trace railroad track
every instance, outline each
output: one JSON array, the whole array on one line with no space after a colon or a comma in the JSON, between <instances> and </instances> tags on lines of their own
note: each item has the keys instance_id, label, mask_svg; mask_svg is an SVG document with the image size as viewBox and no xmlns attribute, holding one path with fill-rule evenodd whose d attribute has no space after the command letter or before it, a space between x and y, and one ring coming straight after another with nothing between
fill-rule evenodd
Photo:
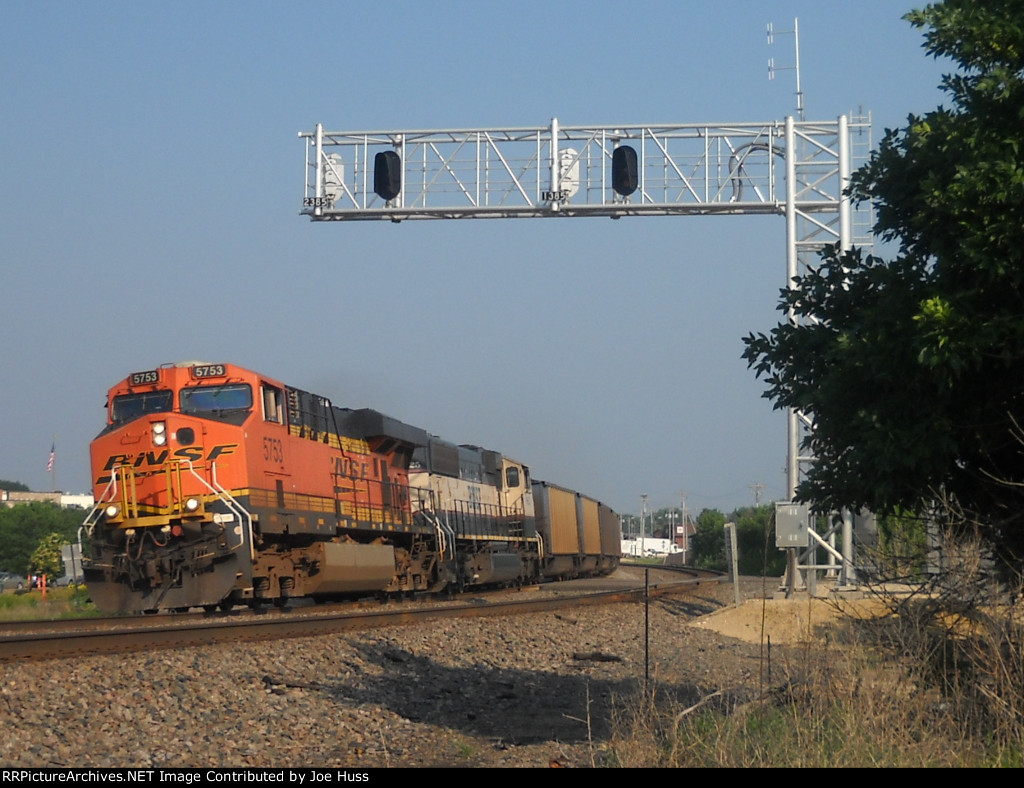
<instances>
[{"instance_id":1,"label":"railroad track","mask_svg":"<svg viewBox=\"0 0 1024 788\"><path fill-rule=\"evenodd\" d=\"M617 604L695 591L701 584L719 583L721 574L697 570L635 566L633 574L643 574L642 578L606 578L554 583L491 594L465 595L453 601L404 602L385 605L356 604L302 607L291 610L268 609L258 612L246 610L215 614L189 614L7 623L0 628L0 662L74 657L247 641L307 637L388 626L405 625L448 618L513 615L549 611L588 605Z\"/></svg>"}]
</instances>

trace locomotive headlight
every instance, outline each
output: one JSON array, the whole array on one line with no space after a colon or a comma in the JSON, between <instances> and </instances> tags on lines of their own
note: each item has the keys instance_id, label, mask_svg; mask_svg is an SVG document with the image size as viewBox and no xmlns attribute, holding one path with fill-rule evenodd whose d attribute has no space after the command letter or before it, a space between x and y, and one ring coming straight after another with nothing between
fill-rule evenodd
<instances>
[{"instance_id":1,"label":"locomotive headlight","mask_svg":"<svg viewBox=\"0 0 1024 788\"><path fill-rule=\"evenodd\" d=\"M105 510L105 514L108 519L113 519L119 516L119 506L112 504L107 506Z\"/></svg>"},{"instance_id":2,"label":"locomotive headlight","mask_svg":"<svg viewBox=\"0 0 1024 788\"><path fill-rule=\"evenodd\" d=\"M166 422L154 422L152 425L153 441L156 446L161 446L165 445L167 441L166 426Z\"/></svg>"},{"instance_id":3,"label":"locomotive headlight","mask_svg":"<svg viewBox=\"0 0 1024 788\"><path fill-rule=\"evenodd\" d=\"M188 498L185 502L185 509L189 512L194 512L198 510L200 505L199 498Z\"/></svg>"}]
</instances>

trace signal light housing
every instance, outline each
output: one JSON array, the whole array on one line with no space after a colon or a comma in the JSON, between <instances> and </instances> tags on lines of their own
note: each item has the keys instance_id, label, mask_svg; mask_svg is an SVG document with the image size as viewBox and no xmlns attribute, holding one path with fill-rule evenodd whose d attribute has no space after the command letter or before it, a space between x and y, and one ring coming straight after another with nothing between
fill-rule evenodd
<instances>
[{"instance_id":1,"label":"signal light housing","mask_svg":"<svg viewBox=\"0 0 1024 788\"><path fill-rule=\"evenodd\" d=\"M624 197L631 195L638 187L638 159L636 149L624 145L614 149L612 157L612 186L615 192Z\"/></svg>"},{"instance_id":2,"label":"signal light housing","mask_svg":"<svg viewBox=\"0 0 1024 788\"><path fill-rule=\"evenodd\" d=\"M383 151L376 154L374 160L374 192L386 201L391 201L401 193L401 159L395 151Z\"/></svg>"}]
</instances>

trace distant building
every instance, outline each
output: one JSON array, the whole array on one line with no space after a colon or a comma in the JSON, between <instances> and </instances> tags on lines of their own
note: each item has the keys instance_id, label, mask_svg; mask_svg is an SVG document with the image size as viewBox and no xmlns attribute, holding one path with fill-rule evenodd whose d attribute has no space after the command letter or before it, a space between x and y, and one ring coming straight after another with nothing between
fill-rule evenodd
<instances>
[{"instance_id":1,"label":"distant building","mask_svg":"<svg viewBox=\"0 0 1024 788\"><path fill-rule=\"evenodd\" d=\"M77 494L61 493L60 504L61 508L67 508L75 506L85 509L91 509L95 502L92 494Z\"/></svg>"},{"instance_id":2,"label":"distant building","mask_svg":"<svg viewBox=\"0 0 1024 788\"><path fill-rule=\"evenodd\" d=\"M680 552L684 552L684 557L688 558L688 554L691 546L693 537L696 533L696 525L694 521L687 517L684 524L676 524L674 528L675 532L673 535L672 541L680 548Z\"/></svg>"},{"instance_id":3,"label":"distant building","mask_svg":"<svg viewBox=\"0 0 1024 788\"><path fill-rule=\"evenodd\" d=\"M75 506L89 509L95 504L92 494L72 494L60 492L21 492L0 490L0 504L8 507L35 502L53 503L63 508L67 508Z\"/></svg>"}]
</instances>

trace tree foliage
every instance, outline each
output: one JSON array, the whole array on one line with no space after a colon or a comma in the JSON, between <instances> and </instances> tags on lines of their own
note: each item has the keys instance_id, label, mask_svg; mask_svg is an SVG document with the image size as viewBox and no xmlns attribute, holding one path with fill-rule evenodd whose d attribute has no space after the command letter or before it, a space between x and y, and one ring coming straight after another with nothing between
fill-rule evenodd
<instances>
[{"instance_id":1,"label":"tree foliage","mask_svg":"<svg viewBox=\"0 0 1024 788\"><path fill-rule=\"evenodd\" d=\"M68 539L56 532L43 537L31 555L29 561L29 570L31 574L46 575L48 580L51 582L64 575L64 570L61 549L64 545L69 543Z\"/></svg>"},{"instance_id":2,"label":"tree foliage","mask_svg":"<svg viewBox=\"0 0 1024 788\"><path fill-rule=\"evenodd\" d=\"M875 202L877 237L898 245L896 257L889 261L857 251L826 250L819 265L783 289L778 309L797 315L768 334L749 334L743 356L767 384L765 395L779 408L793 407L812 417L814 425L804 448L817 458L796 494L820 510L869 508L881 514L924 510L937 498L952 502L984 527L996 546L1024 554L1024 309L1024 0L947 0L907 14L909 23L925 30L925 49L931 56L952 58L958 69L941 84L951 103L921 116L909 115L906 127L888 131L868 163L853 175L851 193L855 200Z\"/></svg>"},{"instance_id":3,"label":"tree foliage","mask_svg":"<svg viewBox=\"0 0 1024 788\"><path fill-rule=\"evenodd\" d=\"M26 492L31 491L29 487L23 483L15 481L0 479L0 489L9 492Z\"/></svg>"},{"instance_id":4,"label":"tree foliage","mask_svg":"<svg viewBox=\"0 0 1024 788\"><path fill-rule=\"evenodd\" d=\"M694 567L722 571L727 567L726 560L724 532L725 515L714 509L703 509L698 516L695 525L695 530L690 541L690 547L692 555L690 562Z\"/></svg>"},{"instance_id":5,"label":"tree foliage","mask_svg":"<svg viewBox=\"0 0 1024 788\"><path fill-rule=\"evenodd\" d=\"M728 518L717 509L704 509L697 517L694 534L691 540L692 565L701 568L723 571L728 569L725 532L726 521L735 522L737 534L738 571L741 575L770 576L782 575L785 569L785 555L775 546L774 531L774 503L756 507L743 507L731 513Z\"/></svg>"},{"instance_id":6,"label":"tree foliage","mask_svg":"<svg viewBox=\"0 0 1024 788\"><path fill-rule=\"evenodd\" d=\"M31 557L44 538L52 534L58 534L65 544L77 539L77 531L84 518L85 512L79 508L63 509L53 503L33 502L10 507L0 507L0 569L21 574L28 574Z\"/></svg>"},{"instance_id":7,"label":"tree foliage","mask_svg":"<svg viewBox=\"0 0 1024 788\"><path fill-rule=\"evenodd\" d=\"M736 525L737 537L738 573L742 575L759 576L780 576L785 572L786 564L785 554L776 546L775 535L775 504L769 504L755 507L744 507L734 512L730 518Z\"/></svg>"}]
</instances>

